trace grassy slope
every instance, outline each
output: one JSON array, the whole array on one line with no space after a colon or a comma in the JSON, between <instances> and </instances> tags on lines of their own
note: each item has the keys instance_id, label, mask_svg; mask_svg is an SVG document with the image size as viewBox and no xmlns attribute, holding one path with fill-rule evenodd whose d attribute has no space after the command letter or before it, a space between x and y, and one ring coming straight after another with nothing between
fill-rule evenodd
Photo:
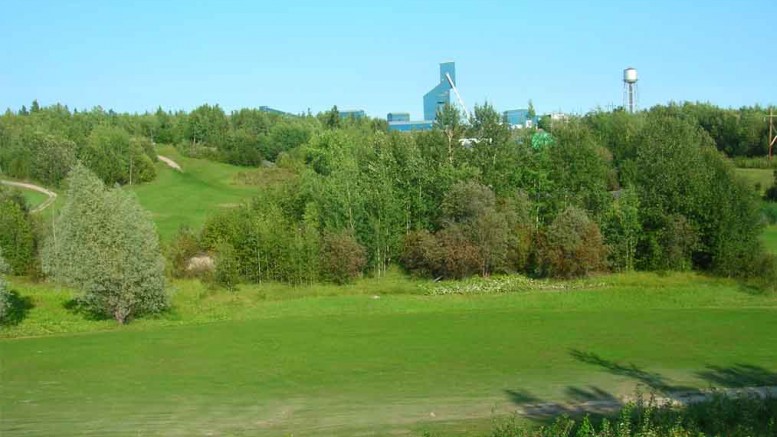
<instances>
[{"instance_id":1,"label":"grassy slope","mask_svg":"<svg viewBox=\"0 0 777 437\"><path fill-rule=\"evenodd\" d=\"M233 179L236 174L247 169L206 160L182 157L171 145L159 148L159 153L176 161L183 169L183 174L173 170L161 162L157 162L157 178L151 182L130 188L136 192L142 205L152 213L163 241L170 238L182 224L197 228L203 224L207 216L219 210L239 204L245 199L249 198L257 191L253 187L236 184Z\"/></svg>"},{"instance_id":2,"label":"grassy slope","mask_svg":"<svg viewBox=\"0 0 777 437\"><path fill-rule=\"evenodd\" d=\"M752 187L757 183L760 183L762 188L762 192L766 192L764 191L773 184L774 180L773 174L774 170L770 169L752 169L738 168L734 171L740 176Z\"/></svg>"},{"instance_id":3,"label":"grassy slope","mask_svg":"<svg viewBox=\"0 0 777 437\"><path fill-rule=\"evenodd\" d=\"M42 193L36 191L30 190L21 190L30 208L33 209L47 199L48 199L48 196Z\"/></svg>"},{"instance_id":4,"label":"grassy slope","mask_svg":"<svg viewBox=\"0 0 777 437\"><path fill-rule=\"evenodd\" d=\"M335 288L246 287L237 293L209 292L193 282L178 283L174 312L156 320L140 320L126 328L66 315L62 305L69 293L53 294L32 284L16 284L23 295L32 295L35 306L22 324L5 332L6 336L28 334L47 324L51 331L95 331L0 341L2 376L0 432L60 435L71 433L166 434L309 435L405 432L438 427L452 433L487 425L489 415L511 410L515 398L565 400L577 389L597 388L615 393L631 392L636 379L574 358L574 349L665 376L671 384L706 386L710 382L697 374L710 366L752 365L777 373L777 297L745 294L732 282L687 275L632 274L591 281L590 289L572 292L528 292L499 295L434 297L394 293L401 290L419 291L418 286L394 274L387 280L367 280L344 290L344 296L328 296ZM283 299L287 291L306 298ZM371 297L385 289L382 299Z\"/></svg>"},{"instance_id":5,"label":"grassy slope","mask_svg":"<svg viewBox=\"0 0 777 437\"><path fill-rule=\"evenodd\" d=\"M762 238L765 247L768 251L772 253L777 254L777 225L770 225L765 228Z\"/></svg>"}]
</instances>

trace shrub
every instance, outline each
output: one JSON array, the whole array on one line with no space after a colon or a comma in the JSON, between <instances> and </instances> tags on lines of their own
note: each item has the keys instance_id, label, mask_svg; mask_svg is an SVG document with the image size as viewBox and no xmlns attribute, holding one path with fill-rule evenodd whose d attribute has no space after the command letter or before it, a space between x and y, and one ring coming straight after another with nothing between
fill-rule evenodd
<instances>
[{"instance_id":1,"label":"shrub","mask_svg":"<svg viewBox=\"0 0 777 437\"><path fill-rule=\"evenodd\" d=\"M2 255L2 250L0 250L0 324L4 323L8 317L11 307L11 296L7 289L7 285L5 281L5 274L8 272L9 268Z\"/></svg>"},{"instance_id":2,"label":"shrub","mask_svg":"<svg viewBox=\"0 0 777 437\"><path fill-rule=\"evenodd\" d=\"M607 250L598 226L591 220L583 210L575 207L569 207L558 215L547 229L539 249L540 264L544 273L550 276L566 278L585 276L594 271L601 271L605 269Z\"/></svg>"},{"instance_id":3,"label":"shrub","mask_svg":"<svg viewBox=\"0 0 777 437\"><path fill-rule=\"evenodd\" d=\"M480 249L467 238L461 226L457 225L452 225L438 232L436 236L442 255L436 275L445 278L460 279L478 273L481 269L483 265L483 260Z\"/></svg>"},{"instance_id":4,"label":"shrub","mask_svg":"<svg viewBox=\"0 0 777 437\"><path fill-rule=\"evenodd\" d=\"M777 223L777 203L773 202L762 202L760 210L764 221L771 225Z\"/></svg>"},{"instance_id":5,"label":"shrub","mask_svg":"<svg viewBox=\"0 0 777 437\"><path fill-rule=\"evenodd\" d=\"M403 245L403 252L401 256L400 261L407 271L417 276L426 277L432 276L439 272L441 262L443 257L442 250L435 236L426 230L409 232L405 237Z\"/></svg>"},{"instance_id":6,"label":"shrub","mask_svg":"<svg viewBox=\"0 0 777 437\"><path fill-rule=\"evenodd\" d=\"M197 237L193 231L187 227L180 227L177 234L167 246L165 252L166 257L168 261L167 266L168 274L176 278L180 278L193 276L193 272L189 268L189 263L191 259L201 253L201 249Z\"/></svg>"},{"instance_id":7,"label":"shrub","mask_svg":"<svg viewBox=\"0 0 777 437\"><path fill-rule=\"evenodd\" d=\"M344 232L335 233L325 233L322 240L320 255L320 269L322 278L337 284L344 284L351 281L360 275L366 264L366 256L364 247L356 240L352 233Z\"/></svg>"}]
</instances>

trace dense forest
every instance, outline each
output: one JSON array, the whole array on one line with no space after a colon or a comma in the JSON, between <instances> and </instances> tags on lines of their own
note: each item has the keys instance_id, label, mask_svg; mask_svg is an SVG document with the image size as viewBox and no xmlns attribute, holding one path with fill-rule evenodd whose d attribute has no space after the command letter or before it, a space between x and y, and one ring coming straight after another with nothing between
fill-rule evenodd
<instances>
[{"instance_id":1,"label":"dense forest","mask_svg":"<svg viewBox=\"0 0 777 437\"><path fill-rule=\"evenodd\" d=\"M552 124L542 123L544 130L512 130L489 104L476 107L471 119L449 106L441 111L432 131L408 133L388 132L384 120L341 118L336 108L320 114L282 115L247 108L227 114L218 106L204 105L188 113L159 111L137 115L102 110L76 111L60 105L42 108L36 104L0 116L0 170L7 176L65 188L69 171L80 161L77 186L97 186L90 173L108 187L146 182L155 178L155 144L173 144L184 154L243 166L283 168L290 176L284 184L259 190L250 204L213 215L202 229L183 229L165 249L169 275L195 275L188 260L207 253L216 258L212 279L230 288L240 282L276 281L309 283L322 280L343 283L364 274L379 275L394 264L414 275L443 279L517 272L533 276L578 277L594 272L641 270L698 270L726 276L772 280L775 264L758 242L763 223L757 193L735 176L731 158L765 155L767 128L764 108L723 109L707 104L670 104L634 114L598 111ZM41 272L38 250L48 238L49 227L36 224L22 198L6 190L0 192L0 246L14 274Z\"/></svg>"}]
</instances>

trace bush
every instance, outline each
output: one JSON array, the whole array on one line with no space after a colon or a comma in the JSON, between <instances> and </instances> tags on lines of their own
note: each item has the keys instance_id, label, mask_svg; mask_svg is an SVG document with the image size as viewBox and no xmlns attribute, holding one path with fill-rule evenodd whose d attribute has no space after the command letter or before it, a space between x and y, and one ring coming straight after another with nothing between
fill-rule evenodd
<instances>
[{"instance_id":1,"label":"bush","mask_svg":"<svg viewBox=\"0 0 777 437\"><path fill-rule=\"evenodd\" d=\"M457 225L453 225L438 232L436 236L442 255L436 275L448 279L461 279L480 272L483 265L483 260L480 249L467 238L461 226Z\"/></svg>"},{"instance_id":2,"label":"bush","mask_svg":"<svg viewBox=\"0 0 777 437\"><path fill-rule=\"evenodd\" d=\"M405 237L403 245L403 252L401 256L400 261L406 270L414 275L422 277L429 277L439 273L440 266L443 255L442 250L435 236L426 230L409 232Z\"/></svg>"},{"instance_id":3,"label":"bush","mask_svg":"<svg viewBox=\"0 0 777 437\"><path fill-rule=\"evenodd\" d=\"M326 280L339 284L344 284L351 281L360 275L366 264L366 258L365 249L358 243L352 233L346 232L341 232L339 233L325 233L322 242L320 257L320 266L321 276Z\"/></svg>"},{"instance_id":4,"label":"bush","mask_svg":"<svg viewBox=\"0 0 777 437\"><path fill-rule=\"evenodd\" d=\"M591 220L583 210L575 207L569 207L558 215L547 229L539 248L540 265L544 274L555 277L568 278L585 276L592 272L605 270L607 250L598 226Z\"/></svg>"},{"instance_id":5,"label":"bush","mask_svg":"<svg viewBox=\"0 0 777 437\"><path fill-rule=\"evenodd\" d=\"M173 277L180 278L189 277L193 276L193 272L189 268L189 263L192 258L202 253L197 237L194 232L187 227L181 227L177 234L167 246L165 252L166 257L168 261L167 266L168 274Z\"/></svg>"},{"instance_id":6,"label":"bush","mask_svg":"<svg viewBox=\"0 0 777 437\"><path fill-rule=\"evenodd\" d=\"M482 267L483 261L480 249L470 241L462 230L462 226L454 224L434 234L424 230L410 233L405 237L404 248L401 260L405 268L412 274L439 279L460 279L478 273Z\"/></svg>"},{"instance_id":7,"label":"bush","mask_svg":"<svg viewBox=\"0 0 777 437\"><path fill-rule=\"evenodd\" d=\"M7 285L5 281L5 274L8 272L9 268L2 255L2 250L0 250L0 324L4 323L8 317L11 309L11 296L7 289Z\"/></svg>"},{"instance_id":8,"label":"bush","mask_svg":"<svg viewBox=\"0 0 777 437\"><path fill-rule=\"evenodd\" d=\"M772 225L777 223L777 203L773 202L762 202L760 210L763 218L766 223Z\"/></svg>"}]
</instances>

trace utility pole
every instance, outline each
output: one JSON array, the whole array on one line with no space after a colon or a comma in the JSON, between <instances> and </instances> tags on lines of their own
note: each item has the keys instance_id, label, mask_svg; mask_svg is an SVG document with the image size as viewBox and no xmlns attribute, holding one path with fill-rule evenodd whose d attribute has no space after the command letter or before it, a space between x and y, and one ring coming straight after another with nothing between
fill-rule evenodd
<instances>
[{"instance_id":1,"label":"utility pole","mask_svg":"<svg viewBox=\"0 0 777 437\"><path fill-rule=\"evenodd\" d=\"M776 116L773 112L773 108L770 107L769 117L768 115L769 123L768 146L768 156L770 161L772 158L772 153L773 147L777 141L777 131L774 127L774 119Z\"/></svg>"}]
</instances>

